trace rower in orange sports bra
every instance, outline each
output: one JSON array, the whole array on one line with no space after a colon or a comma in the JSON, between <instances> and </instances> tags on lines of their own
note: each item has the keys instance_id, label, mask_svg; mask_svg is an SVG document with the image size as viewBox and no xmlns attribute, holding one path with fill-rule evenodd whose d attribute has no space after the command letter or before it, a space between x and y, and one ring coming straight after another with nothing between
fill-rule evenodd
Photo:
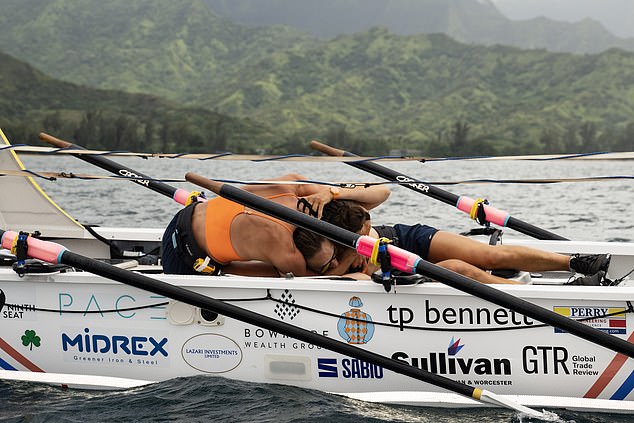
<instances>
[{"instance_id":1,"label":"rower in orange sports bra","mask_svg":"<svg viewBox=\"0 0 634 423\"><path fill-rule=\"evenodd\" d=\"M225 269L228 273L270 276L292 273L297 276L315 274L307 268L305 259L296 247L292 235L294 226L255 211L221 197L217 197L205 202L195 203L179 211L168 225L162 237L162 262L164 274L203 274L214 275ZM245 190L289 208L297 209L302 204L306 205L320 216L324 205L337 198L357 201L370 210L388 198L389 190L380 184L369 187L360 186L340 191L337 187L306 183L302 184L249 184ZM275 179L275 181L301 181L307 178L297 174L289 174Z\"/></svg>"},{"instance_id":2,"label":"rower in orange sports bra","mask_svg":"<svg viewBox=\"0 0 634 423\"><path fill-rule=\"evenodd\" d=\"M233 246L231 240L231 225L236 217L241 214L248 214L262 217L278 224L286 229L291 235L296 227L262 213L249 209L243 205L233 202L222 197L216 197L207 203L205 219L205 244L207 251L214 260L224 264L234 261L241 261L248 260L238 255ZM281 197L289 197L298 198L292 193L283 193L281 194L265 197L270 200Z\"/></svg>"}]
</instances>

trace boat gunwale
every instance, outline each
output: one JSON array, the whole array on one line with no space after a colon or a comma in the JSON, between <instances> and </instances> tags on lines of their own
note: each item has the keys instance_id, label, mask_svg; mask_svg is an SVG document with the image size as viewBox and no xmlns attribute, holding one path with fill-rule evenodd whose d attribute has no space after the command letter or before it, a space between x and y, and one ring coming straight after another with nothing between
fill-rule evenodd
<instances>
[{"instance_id":1,"label":"boat gunwale","mask_svg":"<svg viewBox=\"0 0 634 423\"><path fill-rule=\"evenodd\" d=\"M204 294L220 289L233 289L237 290L250 289L370 293L383 294L390 297L396 294L431 296L469 297L481 302L486 301L441 283L429 282L413 285L400 285L390 292L386 292L382 285L369 280L355 280L347 278L299 277L289 279L269 277L249 277L232 275L220 276L174 275L157 274L148 276L173 285L197 290ZM542 285L532 284L515 285L509 284L491 285L492 287L525 299L548 300L556 300L569 303L573 301L616 301L621 302L634 300L634 282L627 281L617 286L574 286L546 284ZM21 277L9 268L0 269L0 285L6 282L56 284L68 284L123 285L118 282L96 275L85 272L74 272L47 274L28 274Z\"/></svg>"}]
</instances>

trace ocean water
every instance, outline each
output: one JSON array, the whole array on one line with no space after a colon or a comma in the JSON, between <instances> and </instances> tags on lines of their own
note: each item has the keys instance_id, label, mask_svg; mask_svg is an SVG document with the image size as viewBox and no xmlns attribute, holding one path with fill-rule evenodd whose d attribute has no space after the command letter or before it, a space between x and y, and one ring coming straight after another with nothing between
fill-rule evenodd
<instances>
[{"instance_id":1,"label":"ocean water","mask_svg":"<svg viewBox=\"0 0 634 423\"><path fill-rule=\"evenodd\" d=\"M517 183L448 185L437 187L454 194L487 199L491 205L508 212L515 218L571 239L601 241L634 241L634 179L616 179L603 182L585 182L542 184L521 184ZM52 182L36 179L46 192L63 208L82 223L115 226L165 227L181 206L166 197L127 181L62 179ZM381 164L417 179L429 182L447 182L480 179L510 179L514 180L572 178L595 176L634 176L634 167L631 161L569 161L509 161L387 162ZM342 163L281 161L256 162L208 160L115 158L118 162L155 178L182 181L186 172L191 171L213 179L247 181L270 178L288 173L298 173L310 180L333 182L386 182L380 178ZM372 211L373 222L381 224L424 223L447 231L462 232L478 226L464 213L451 206L406 188L393 185L389 200ZM35 170L97 175L110 175L105 171L72 157L47 157L29 156L24 159L28 169ZM201 188L186 182L169 182L174 186L190 190ZM514 236L524 236L507 228L504 233Z\"/></svg>"},{"instance_id":2,"label":"ocean water","mask_svg":"<svg viewBox=\"0 0 634 423\"><path fill-rule=\"evenodd\" d=\"M316 391L280 385L270 385L233 381L217 377L196 377L175 379L132 390L115 392L64 390L53 387L11 382L0 382L0 422L27 422L32 423L55 422L65 423L96 422L261 422L289 423L310 422L321 423L400 422L442 423L477 422L485 423L506 422L516 423L537 421L525 418L511 411L495 408L471 410L440 409L384 405L360 401ZM612 414L591 414L557 410L558 416L565 422L589 423L610 422L632 422L632 417Z\"/></svg>"},{"instance_id":3,"label":"ocean water","mask_svg":"<svg viewBox=\"0 0 634 423\"><path fill-rule=\"evenodd\" d=\"M0 382L0 422L303 422L530 422L511 411L500 409L455 410L373 404L315 391L279 385L258 384L201 376L171 380L127 391L79 391L15 382ZM450 192L475 198L487 198L493 206L509 211L516 218L572 239L603 241L634 241L634 213L632 207L634 184L631 180L614 180L607 182L593 182L550 184L468 184L440 187ZM134 184L123 181L61 179L54 182L38 180L48 194L63 208L82 223L116 226L164 227L180 207L168 199ZM404 162L382 164L424 181L451 181L469 179L522 179L633 175L631 162L583 161L530 162L510 161L506 162L446 162L432 163ZM181 179L188 170L212 178L248 181L268 178L291 172L299 173L312 180L356 182L381 180L342 163L209 161L153 159L117 159L130 167L157 178ZM447 205L396 185L388 202L373 211L374 222L387 224L422 222L445 230L460 232L477 226L463 213ZM25 165L29 170L100 174L108 173L71 157L25 157ZM633 422L634 418L612 414L584 413L556 410L562 420L578 422ZM188 183L174 182L176 186L191 190L197 188ZM506 235L523 236L510 229L505 229Z\"/></svg>"}]
</instances>

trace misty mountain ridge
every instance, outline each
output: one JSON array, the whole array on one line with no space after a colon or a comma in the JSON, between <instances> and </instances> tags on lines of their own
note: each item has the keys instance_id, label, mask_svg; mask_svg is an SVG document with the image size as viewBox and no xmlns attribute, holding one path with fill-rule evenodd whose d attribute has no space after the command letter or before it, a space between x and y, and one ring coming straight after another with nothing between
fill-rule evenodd
<instances>
[{"instance_id":1,"label":"misty mountain ridge","mask_svg":"<svg viewBox=\"0 0 634 423\"><path fill-rule=\"evenodd\" d=\"M543 16L557 21L572 22L579 22L589 17L600 22L609 31L618 37L625 38L634 37L634 2L629 0L531 0L491 0L500 11L511 20L528 20L536 17Z\"/></svg>"},{"instance_id":2,"label":"misty mountain ridge","mask_svg":"<svg viewBox=\"0 0 634 423\"><path fill-rule=\"evenodd\" d=\"M203 0L215 13L245 24L256 26L267 26L275 24L283 24L312 34L322 39L330 39L339 35L364 31L377 26L385 27L394 33L404 35L444 33L461 42L488 45L502 44L527 49L541 48L556 52L597 53L614 47L634 51L634 38L621 39L610 33L599 21L588 19L574 23L554 21L543 17L520 21L511 20L501 13L492 0L321 0L317 2L312 0Z\"/></svg>"}]
</instances>

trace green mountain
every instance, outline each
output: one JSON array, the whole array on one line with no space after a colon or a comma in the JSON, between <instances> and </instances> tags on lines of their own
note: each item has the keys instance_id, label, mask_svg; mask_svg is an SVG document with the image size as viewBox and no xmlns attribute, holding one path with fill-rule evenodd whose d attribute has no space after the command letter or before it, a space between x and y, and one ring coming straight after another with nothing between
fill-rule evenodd
<instances>
[{"instance_id":1,"label":"green mountain","mask_svg":"<svg viewBox=\"0 0 634 423\"><path fill-rule=\"evenodd\" d=\"M14 143L36 144L38 132L46 131L63 138L72 139L84 146L94 148L113 148L137 151L224 151L229 147L236 152L253 152L252 143L255 138L267 143L280 139L270 129L247 120L229 117L201 108L185 108L154 96L96 89L55 80L34 69L29 65L0 52L0 127L7 132Z\"/></svg>"},{"instance_id":2,"label":"green mountain","mask_svg":"<svg viewBox=\"0 0 634 423\"><path fill-rule=\"evenodd\" d=\"M596 56L548 53L542 50L525 51L504 46L486 47L461 44L443 35L397 36L383 29L375 29L368 32L340 37L309 50L277 53L241 74L215 94L222 99L212 101L224 112L234 115L249 116L289 132L307 127L321 133L338 125L355 134L400 138L409 142L431 144L458 121L469 122L473 133L502 142L517 143L517 139L537 139L543 128L552 127L562 130L568 125L586 120L608 127L616 127L630 121L634 115L634 87L631 83L631 74L623 71L634 67L634 54L614 49ZM200 104L210 106L201 97Z\"/></svg>"},{"instance_id":3,"label":"green mountain","mask_svg":"<svg viewBox=\"0 0 634 423\"><path fill-rule=\"evenodd\" d=\"M224 146L235 152L260 150L302 152L309 137L320 137L346 148L369 154L385 153L390 148L419 148L430 154L504 154L546 151L556 152L582 149L627 149L634 107L634 90L629 70L634 66L634 53L613 49L597 55L573 55L536 50L524 51L513 47L464 45L442 34L403 36L378 28L322 42L285 27L250 28L214 16L201 0L112 0L104 3L85 0L4 0L0 29L0 46L10 47L12 54L57 78L87 86L158 95L193 108L187 111L155 97L139 96L121 102L99 99L101 95L123 98L124 92L83 94L84 87L51 90L45 99L27 83L19 82L5 86L4 96L32 98L23 108L22 122L31 117L43 119L48 112L72 104L85 115L65 113L63 119L74 117L75 126L81 124L89 110L107 110L89 115L88 128L105 115L116 128L117 113L135 117L137 137L143 137L148 124L152 141L180 139L180 143L164 146L184 150L217 150ZM162 105L150 125L144 121L154 115L145 108L137 112L136 102ZM212 141L224 134L229 125L233 139L225 143ZM0 116L15 116L12 105L6 105ZM158 128L168 127L167 136L160 134Z\"/></svg>"},{"instance_id":4,"label":"green mountain","mask_svg":"<svg viewBox=\"0 0 634 423\"><path fill-rule=\"evenodd\" d=\"M215 16L204 3L197 0L120 0L104 1L82 0L3 0L0 18L0 49L35 66L53 77L72 82L102 88L148 93L184 101L195 95L214 96L215 83L227 75L234 75L237 67L252 66L275 51L311 43L314 38L286 27L249 28Z\"/></svg>"},{"instance_id":5,"label":"green mountain","mask_svg":"<svg viewBox=\"0 0 634 423\"><path fill-rule=\"evenodd\" d=\"M502 15L490 0L265 0L204 0L216 14L247 24L264 26L278 24L284 24L310 33L322 38L331 38L339 35L365 31L376 26L386 27L392 32L402 35L444 33L461 42L490 45L500 44L526 48L544 48L555 52L596 53L615 47L634 51L634 39L624 39L614 36L597 21L588 19L578 23L566 23L540 18L523 21L513 21Z\"/></svg>"}]
</instances>

